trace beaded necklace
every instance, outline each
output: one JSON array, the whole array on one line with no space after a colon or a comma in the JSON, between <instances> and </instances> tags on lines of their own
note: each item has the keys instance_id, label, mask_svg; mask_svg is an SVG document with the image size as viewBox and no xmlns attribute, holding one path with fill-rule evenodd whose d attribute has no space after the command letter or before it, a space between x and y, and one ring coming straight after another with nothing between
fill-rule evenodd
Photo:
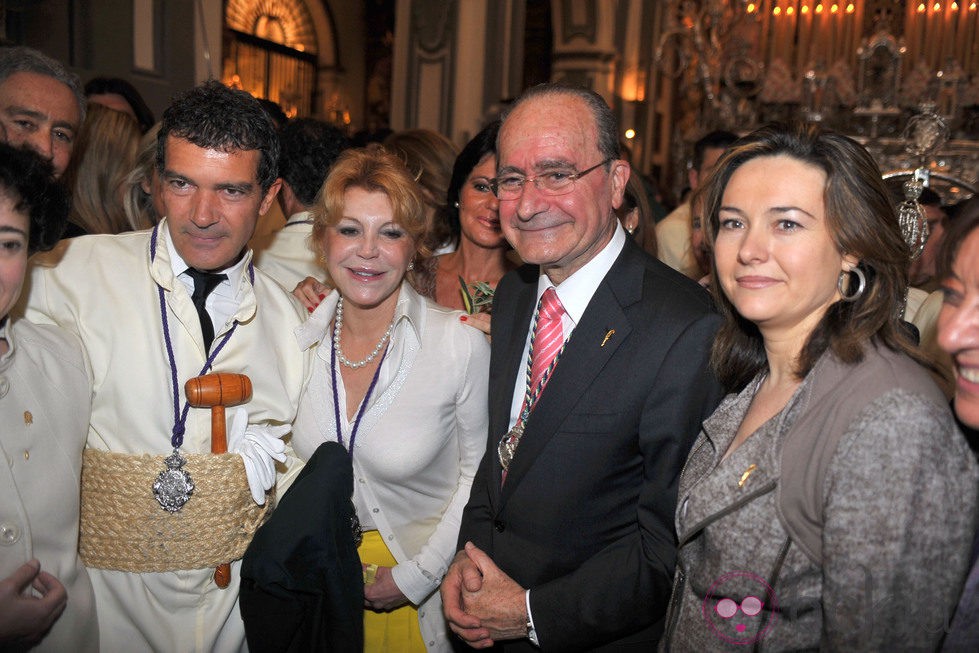
<instances>
[{"instance_id":1,"label":"beaded necklace","mask_svg":"<svg viewBox=\"0 0 979 653\"><path fill-rule=\"evenodd\" d=\"M353 369L357 369L363 367L373 361L389 338L391 334L394 324L394 318L380 340L369 355L365 359L355 362L351 361L343 354L340 343L340 337L343 319L343 297L341 296L337 303L334 323L333 340L333 349L337 358L342 365Z\"/></svg>"}]
</instances>

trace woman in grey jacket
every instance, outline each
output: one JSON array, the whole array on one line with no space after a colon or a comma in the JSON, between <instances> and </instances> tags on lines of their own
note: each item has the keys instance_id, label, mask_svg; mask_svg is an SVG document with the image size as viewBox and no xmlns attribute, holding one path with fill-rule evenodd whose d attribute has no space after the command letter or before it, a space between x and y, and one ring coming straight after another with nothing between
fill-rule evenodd
<instances>
[{"instance_id":1,"label":"woman in grey jacket","mask_svg":"<svg viewBox=\"0 0 979 653\"><path fill-rule=\"evenodd\" d=\"M714 255L711 286L726 321L714 344L713 364L722 382L735 390L705 423L681 476L676 524L679 541L678 565L664 643L667 650L829 650L834 651L933 650L939 643L964 578L975 516L978 470L944 400L901 327L897 311L906 293L908 252L873 158L858 144L845 137L810 127L762 129L744 138L721 159L705 193L706 230Z\"/></svg>"}]
</instances>

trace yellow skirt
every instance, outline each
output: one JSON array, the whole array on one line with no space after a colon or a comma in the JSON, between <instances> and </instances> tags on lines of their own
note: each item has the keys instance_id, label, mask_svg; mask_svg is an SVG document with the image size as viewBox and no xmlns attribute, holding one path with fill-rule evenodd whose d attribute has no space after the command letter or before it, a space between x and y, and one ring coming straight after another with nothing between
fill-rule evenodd
<instances>
[{"instance_id":1,"label":"yellow skirt","mask_svg":"<svg viewBox=\"0 0 979 653\"><path fill-rule=\"evenodd\" d=\"M426 648L420 630L417 610L411 603L389 612L378 612L368 609L364 610L364 631L365 641L364 652L369 653L426 653ZM377 530L363 532L363 540L358 550L361 563L392 567L397 563Z\"/></svg>"}]
</instances>

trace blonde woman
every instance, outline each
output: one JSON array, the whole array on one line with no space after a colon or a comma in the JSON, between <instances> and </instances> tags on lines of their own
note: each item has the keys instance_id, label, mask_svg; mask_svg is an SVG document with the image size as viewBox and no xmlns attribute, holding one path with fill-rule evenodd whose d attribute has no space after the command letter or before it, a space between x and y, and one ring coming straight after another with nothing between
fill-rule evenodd
<instances>
[{"instance_id":1,"label":"blonde woman","mask_svg":"<svg viewBox=\"0 0 979 653\"><path fill-rule=\"evenodd\" d=\"M72 208L69 218L69 229L65 237L87 234L113 234L133 230L123 206L124 184L126 176L132 168L141 134L137 123L130 115L93 103L88 109L75 146L72 160L64 176L72 191Z\"/></svg>"},{"instance_id":2,"label":"blonde woman","mask_svg":"<svg viewBox=\"0 0 979 653\"><path fill-rule=\"evenodd\" d=\"M294 426L293 442L297 455L307 460L322 442L340 442L350 453L354 472L354 504L364 535L359 551L364 568L365 642L366 651L451 651L437 587L455 552L461 515L486 444L489 347L483 334L460 323L459 312L440 307L416 292L407 279L424 247L425 222L422 193L400 158L378 146L345 152L335 163L321 191L320 204L314 215L313 241L326 263L326 272L333 289L296 333L301 348L315 346L313 371Z\"/></svg>"}]
</instances>

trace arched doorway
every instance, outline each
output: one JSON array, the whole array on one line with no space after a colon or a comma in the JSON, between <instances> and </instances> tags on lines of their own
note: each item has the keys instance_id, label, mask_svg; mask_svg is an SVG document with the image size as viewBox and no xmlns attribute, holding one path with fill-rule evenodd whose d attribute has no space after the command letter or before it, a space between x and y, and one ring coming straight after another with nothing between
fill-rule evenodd
<instances>
[{"instance_id":1,"label":"arched doorway","mask_svg":"<svg viewBox=\"0 0 979 653\"><path fill-rule=\"evenodd\" d=\"M319 47L314 21L306 4L301 0L228 0L225 11L225 41L222 79L225 83L248 91L257 97L266 98L278 103L289 117L314 115L317 87L317 67Z\"/></svg>"}]
</instances>

